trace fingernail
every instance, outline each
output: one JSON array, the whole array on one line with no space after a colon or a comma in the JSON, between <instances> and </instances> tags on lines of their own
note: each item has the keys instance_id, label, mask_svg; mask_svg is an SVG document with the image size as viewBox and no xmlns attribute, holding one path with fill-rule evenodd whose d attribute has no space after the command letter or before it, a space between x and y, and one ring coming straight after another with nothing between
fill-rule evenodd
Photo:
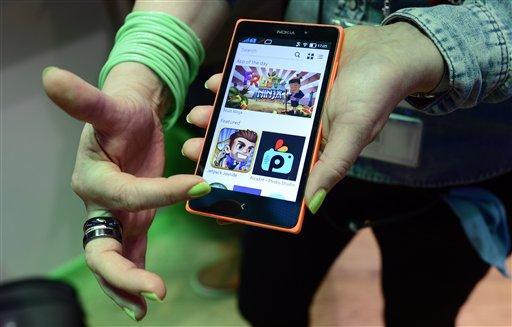
<instances>
[{"instance_id":1,"label":"fingernail","mask_svg":"<svg viewBox=\"0 0 512 327\"><path fill-rule=\"evenodd\" d=\"M316 213L322 204L325 198L327 193L324 189L320 189L315 193L309 202L308 206L310 211L314 214Z\"/></svg>"},{"instance_id":2,"label":"fingernail","mask_svg":"<svg viewBox=\"0 0 512 327\"><path fill-rule=\"evenodd\" d=\"M132 310L126 307L123 307L124 312L132 319L135 321L137 321L135 314L136 313Z\"/></svg>"},{"instance_id":3,"label":"fingernail","mask_svg":"<svg viewBox=\"0 0 512 327\"><path fill-rule=\"evenodd\" d=\"M44 77L50 70L55 69L57 68L54 66L49 66L45 68L44 68L42 72L42 76Z\"/></svg>"},{"instance_id":4,"label":"fingernail","mask_svg":"<svg viewBox=\"0 0 512 327\"><path fill-rule=\"evenodd\" d=\"M210 193L211 189L210 185L209 184L205 182L202 182L194 186L188 191L188 195L195 198L196 197L200 197Z\"/></svg>"},{"instance_id":5,"label":"fingernail","mask_svg":"<svg viewBox=\"0 0 512 327\"><path fill-rule=\"evenodd\" d=\"M204 84L205 89L209 89L208 84L207 86L208 79Z\"/></svg>"},{"instance_id":6,"label":"fingernail","mask_svg":"<svg viewBox=\"0 0 512 327\"><path fill-rule=\"evenodd\" d=\"M190 117L189 118L190 114L187 114L186 117L186 122L190 124L191 124Z\"/></svg>"},{"instance_id":7,"label":"fingernail","mask_svg":"<svg viewBox=\"0 0 512 327\"><path fill-rule=\"evenodd\" d=\"M141 295L147 299L161 303L164 301L158 297L155 293L151 292L141 292Z\"/></svg>"},{"instance_id":8,"label":"fingernail","mask_svg":"<svg viewBox=\"0 0 512 327\"><path fill-rule=\"evenodd\" d=\"M185 155L183 147L182 146L181 151L182 156L186 156Z\"/></svg>"}]
</instances>

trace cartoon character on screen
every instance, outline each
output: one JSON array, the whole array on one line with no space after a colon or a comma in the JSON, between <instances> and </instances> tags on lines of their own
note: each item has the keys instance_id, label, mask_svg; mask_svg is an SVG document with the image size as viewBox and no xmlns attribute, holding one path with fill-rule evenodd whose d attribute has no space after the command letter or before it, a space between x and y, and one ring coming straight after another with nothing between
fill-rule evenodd
<instances>
[{"instance_id":1,"label":"cartoon character on screen","mask_svg":"<svg viewBox=\"0 0 512 327\"><path fill-rule=\"evenodd\" d=\"M275 88L277 88L281 82L282 81L282 77L278 76L276 71L275 71L270 74L269 73L269 78L272 82L272 86Z\"/></svg>"},{"instance_id":2,"label":"cartoon character on screen","mask_svg":"<svg viewBox=\"0 0 512 327\"><path fill-rule=\"evenodd\" d=\"M252 78L252 72L250 71L244 71L243 75L244 79L243 83L244 87L245 85L249 85L249 83Z\"/></svg>"},{"instance_id":3,"label":"cartoon character on screen","mask_svg":"<svg viewBox=\"0 0 512 327\"><path fill-rule=\"evenodd\" d=\"M278 76L276 71L274 71L267 74L267 78L265 81L265 87L268 88L273 88L271 87L277 88L278 85L282 78Z\"/></svg>"},{"instance_id":4,"label":"cartoon character on screen","mask_svg":"<svg viewBox=\"0 0 512 327\"><path fill-rule=\"evenodd\" d=\"M216 156L214 160L214 166L221 168L246 172L250 167L250 161L256 144L257 136L256 132L249 130L239 130L229 136L228 143L224 147Z\"/></svg>"},{"instance_id":5,"label":"cartoon character on screen","mask_svg":"<svg viewBox=\"0 0 512 327\"><path fill-rule=\"evenodd\" d=\"M288 94L286 99L290 102L292 109L291 111L286 110L288 111L286 113L290 115L298 115L299 113L297 109L300 99L301 99L306 95L300 90L301 82L301 77L297 74L296 77L289 80L290 93Z\"/></svg>"},{"instance_id":6,"label":"cartoon character on screen","mask_svg":"<svg viewBox=\"0 0 512 327\"><path fill-rule=\"evenodd\" d=\"M246 95L248 92L248 87L244 87L241 91L235 86L229 88L228 95L228 97L226 102L226 106L232 108L243 109L247 109L249 100Z\"/></svg>"},{"instance_id":7,"label":"cartoon character on screen","mask_svg":"<svg viewBox=\"0 0 512 327\"><path fill-rule=\"evenodd\" d=\"M252 72L251 77L249 81L249 86L250 86L254 85L252 86L258 87L258 83L260 79L260 77L257 73L253 73Z\"/></svg>"}]
</instances>

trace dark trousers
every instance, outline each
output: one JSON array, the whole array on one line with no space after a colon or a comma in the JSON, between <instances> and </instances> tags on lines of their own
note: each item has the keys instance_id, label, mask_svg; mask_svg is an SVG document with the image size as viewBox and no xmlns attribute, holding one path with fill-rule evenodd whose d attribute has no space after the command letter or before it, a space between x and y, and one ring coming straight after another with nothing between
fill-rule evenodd
<instances>
[{"instance_id":1,"label":"dark trousers","mask_svg":"<svg viewBox=\"0 0 512 327\"><path fill-rule=\"evenodd\" d=\"M243 238L243 253L241 271L241 285L239 291L239 308L243 316L254 326L307 326L309 322L309 310L314 294L334 261L354 235L348 224L370 225L380 248L382 259L382 289L385 300L384 320L387 326L428 327L454 326L457 314L473 289L489 270L489 265L482 261L468 240L457 217L439 197L447 189L423 189L377 184L346 178L331 191L319 212L315 216L307 215L302 231L298 236L256 228L247 228ZM503 201L508 213L512 208L512 191L508 191L512 186L512 173L476 185L488 189Z\"/></svg>"}]
</instances>

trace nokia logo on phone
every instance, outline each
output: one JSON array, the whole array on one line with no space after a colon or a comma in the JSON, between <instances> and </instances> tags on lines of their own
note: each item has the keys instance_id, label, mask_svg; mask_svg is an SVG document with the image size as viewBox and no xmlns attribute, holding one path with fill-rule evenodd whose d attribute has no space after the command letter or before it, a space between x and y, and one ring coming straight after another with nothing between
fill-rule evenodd
<instances>
[{"instance_id":1,"label":"nokia logo on phone","mask_svg":"<svg viewBox=\"0 0 512 327\"><path fill-rule=\"evenodd\" d=\"M276 30L276 33L279 34L294 35L295 35L295 31L285 30Z\"/></svg>"}]
</instances>

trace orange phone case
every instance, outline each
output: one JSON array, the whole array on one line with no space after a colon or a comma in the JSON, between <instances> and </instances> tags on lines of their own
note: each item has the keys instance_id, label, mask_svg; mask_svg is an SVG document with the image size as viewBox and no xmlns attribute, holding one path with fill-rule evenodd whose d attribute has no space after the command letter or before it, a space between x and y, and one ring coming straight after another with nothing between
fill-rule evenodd
<instances>
[{"instance_id":1,"label":"orange phone case","mask_svg":"<svg viewBox=\"0 0 512 327\"><path fill-rule=\"evenodd\" d=\"M222 216L210 213L195 210L190 208L188 200L186 204L186 210L190 213L232 222L245 224L270 229L297 234L301 231L306 208L305 200L302 200L302 202L297 223L294 227L288 228L250 221L244 219L240 219L232 217ZM324 102L328 97L336 76L344 37L344 32L342 27L333 25L326 25L289 22L246 19L239 19L236 23L233 35L231 39L228 54L231 53L231 49L233 45L234 37L239 24L244 21L280 24L288 24L312 26L329 26L337 28L339 31L338 45L335 51L331 75L327 87L326 95ZM319 128L317 134L311 162L310 164L309 173L312 169L317 160L321 142L322 132L322 120L320 120ZM225 74L229 56L227 56L222 73L222 77ZM219 93L217 93L215 98L214 105L215 106L219 97ZM205 134L207 135L210 127L211 117ZM194 173L197 174L200 159L199 159ZM200 157L201 158L203 154L205 144L203 144Z\"/></svg>"}]
</instances>

